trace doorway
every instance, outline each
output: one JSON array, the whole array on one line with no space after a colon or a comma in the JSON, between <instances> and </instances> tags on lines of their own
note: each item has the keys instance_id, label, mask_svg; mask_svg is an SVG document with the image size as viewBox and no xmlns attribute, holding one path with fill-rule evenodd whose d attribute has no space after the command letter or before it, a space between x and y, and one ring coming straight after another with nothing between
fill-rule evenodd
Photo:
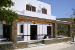
<instances>
[{"instance_id":1,"label":"doorway","mask_svg":"<svg viewBox=\"0 0 75 50\"><path fill-rule=\"evenodd\" d=\"M31 25L30 28L31 40L35 40L35 38L36 40L35 35L37 35L37 25Z\"/></svg>"},{"instance_id":2,"label":"doorway","mask_svg":"<svg viewBox=\"0 0 75 50\"><path fill-rule=\"evenodd\" d=\"M47 34L50 35L51 35L51 26L47 26Z\"/></svg>"},{"instance_id":3,"label":"doorway","mask_svg":"<svg viewBox=\"0 0 75 50\"><path fill-rule=\"evenodd\" d=\"M3 25L3 37L6 38L8 39L6 40L10 40L10 25Z\"/></svg>"}]
</instances>

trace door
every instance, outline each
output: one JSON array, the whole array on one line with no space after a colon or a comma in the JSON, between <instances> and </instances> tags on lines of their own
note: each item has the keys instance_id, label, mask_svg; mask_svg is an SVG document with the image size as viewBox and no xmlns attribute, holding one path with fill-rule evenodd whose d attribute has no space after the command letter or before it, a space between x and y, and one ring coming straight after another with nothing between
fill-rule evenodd
<instances>
[{"instance_id":1,"label":"door","mask_svg":"<svg viewBox=\"0 0 75 50\"><path fill-rule=\"evenodd\" d=\"M51 35L51 26L47 26L47 34L50 35Z\"/></svg>"},{"instance_id":2,"label":"door","mask_svg":"<svg viewBox=\"0 0 75 50\"><path fill-rule=\"evenodd\" d=\"M3 37L9 39L10 39L10 25L3 25Z\"/></svg>"},{"instance_id":3,"label":"door","mask_svg":"<svg viewBox=\"0 0 75 50\"><path fill-rule=\"evenodd\" d=\"M37 25L31 25L31 40L35 40L35 35L37 35Z\"/></svg>"}]
</instances>

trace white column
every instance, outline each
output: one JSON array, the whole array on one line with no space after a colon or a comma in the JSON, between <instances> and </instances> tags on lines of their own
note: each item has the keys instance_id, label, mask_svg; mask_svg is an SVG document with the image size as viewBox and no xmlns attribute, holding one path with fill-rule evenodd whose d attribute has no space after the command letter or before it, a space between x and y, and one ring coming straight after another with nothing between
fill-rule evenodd
<instances>
[{"instance_id":1,"label":"white column","mask_svg":"<svg viewBox=\"0 0 75 50\"><path fill-rule=\"evenodd\" d=\"M17 35L21 34L20 33L20 23L17 23Z\"/></svg>"},{"instance_id":2,"label":"white column","mask_svg":"<svg viewBox=\"0 0 75 50\"><path fill-rule=\"evenodd\" d=\"M45 28L43 23L43 34L45 34Z\"/></svg>"},{"instance_id":3,"label":"white column","mask_svg":"<svg viewBox=\"0 0 75 50\"><path fill-rule=\"evenodd\" d=\"M41 34L40 33L40 27L38 23L37 28L37 35Z\"/></svg>"},{"instance_id":4,"label":"white column","mask_svg":"<svg viewBox=\"0 0 75 50\"><path fill-rule=\"evenodd\" d=\"M42 34L42 24L40 24L40 34Z\"/></svg>"},{"instance_id":5,"label":"white column","mask_svg":"<svg viewBox=\"0 0 75 50\"><path fill-rule=\"evenodd\" d=\"M0 35L4 36L3 35L3 25L4 24L0 23Z\"/></svg>"},{"instance_id":6,"label":"white column","mask_svg":"<svg viewBox=\"0 0 75 50\"><path fill-rule=\"evenodd\" d=\"M44 29L46 35L47 33L47 25L45 25L45 31Z\"/></svg>"},{"instance_id":7,"label":"white column","mask_svg":"<svg viewBox=\"0 0 75 50\"><path fill-rule=\"evenodd\" d=\"M28 22L28 35L30 35L30 24ZM28 36L28 41L30 41L30 36Z\"/></svg>"},{"instance_id":8,"label":"white column","mask_svg":"<svg viewBox=\"0 0 75 50\"><path fill-rule=\"evenodd\" d=\"M27 23L24 23L24 35L27 35ZM27 42L28 40L27 41L27 36L24 36L24 41Z\"/></svg>"}]
</instances>

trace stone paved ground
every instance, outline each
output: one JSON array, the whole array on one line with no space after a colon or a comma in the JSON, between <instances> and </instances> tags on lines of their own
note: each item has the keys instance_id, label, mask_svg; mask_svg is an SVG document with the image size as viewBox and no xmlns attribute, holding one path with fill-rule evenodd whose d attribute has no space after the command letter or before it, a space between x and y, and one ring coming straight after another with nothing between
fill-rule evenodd
<instances>
[{"instance_id":1,"label":"stone paved ground","mask_svg":"<svg viewBox=\"0 0 75 50\"><path fill-rule=\"evenodd\" d=\"M74 49L75 50L74 47L75 49L75 44L72 42L64 42L62 43L52 44L48 45L40 46L28 48L20 49L14 49L17 50L71 50L69 49L73 50Z\"/></svg>"},{"instance_id":2,"label":"stone paved ground","mask_svg":"<svg viewBox=\"0 0 75 50\"><path fill-rule=\"evenodd\" d=\"M39 45L36 47L27 48L21 49L14 49L17 50L75 50L75 42L72 42L71 41L67 42L59 43L46 45L39 46ZM74 39L75 39L75 38L74 37Z\"/></svg>"}]
</instances>

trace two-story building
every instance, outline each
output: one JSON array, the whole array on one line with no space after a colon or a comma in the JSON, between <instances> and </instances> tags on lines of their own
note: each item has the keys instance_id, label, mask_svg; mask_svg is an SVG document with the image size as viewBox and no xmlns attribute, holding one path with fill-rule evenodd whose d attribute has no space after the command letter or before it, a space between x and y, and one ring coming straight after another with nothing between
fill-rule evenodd
<instances>
[{"instance_id":1,"label":"two-story building","mask_svg":"<svg viewBox=\"0 0 75 50\"><path fill-rule=\"evenodd\" d=\"M0 40L4 39L2 37L2 35L5 39L6 38L10 41L6 41L6 43L0 43L1 48L0 49L6 50L4 49L19 48L23 48L28 47L28 43L30 40L34 40L37 38L34 36L39 35L37 36L41 39L46 35L51 35L54 39L55 37L54 41L48 40L43 43L45 44L46 43L50 44L51 43L56 43L54 42L58 43L56 42L68 41L72 39L70 38L60 39L62 38L57 39L57 24L61 24L68 25L68 29L69 33L68 31L68 37L71 37L71 25L69 24L72 24L68 22L64 22L62 21L56 20L56 16L52 16L51 13L51 5L49 4L47 4L43 2L41 2L37 0L11 0L16 4L9 9L11 9L17 13L19 14L19 18L17 21L16 19L14 23L13 21L12 28L11 25L4 25L6 24L5 21L1 22L0 23Z\"/></svg>"},{"instance_id":2,"label":"two-story building","mask_svg":"<svg viewBox=\"0 0 75 50\"><path fill-rule=\"evenodd\" d=\"M20 15L34 17L35 18L36 17L41 19L41 18L45 19L56 20L56 16L52 16L51 13L51 5L49 4L47 4L43 2L41 2L37 0L21 0L23 1L19 0L13 0L14 3L15 1L15 5L10 8L15 11ZM33 22L28 22L20 21L22 22L17 22L17 37L22 37L23 34L24 36L24 41L28 41L33 40L35 39L35 35L41 36L41 37L48 34L51 35L53 35L52 30L52 24L50 23L41 23L40 21L40 23L32 21ZM34 19L33 18L33 20L34 20Z\"/></svg>"}]
</instances>

